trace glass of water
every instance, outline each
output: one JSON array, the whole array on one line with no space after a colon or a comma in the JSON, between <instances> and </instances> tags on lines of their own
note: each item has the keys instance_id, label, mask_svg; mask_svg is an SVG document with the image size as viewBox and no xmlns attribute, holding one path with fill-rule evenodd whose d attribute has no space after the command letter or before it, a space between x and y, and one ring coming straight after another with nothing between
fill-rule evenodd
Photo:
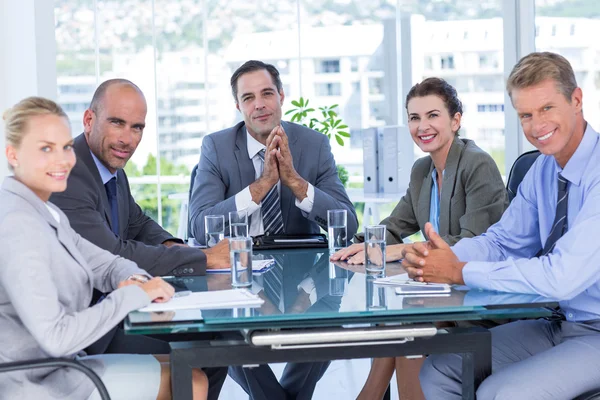
<instances>
[{"instance_id":1,"label":"glass of water","mask_svg":"<svg viewBox=\"0 0 600 400\"><path fill-rule=\"evenodd\" d=\"M386 291L385 286L375 284L375 280L381 278L385 277L384 271L378 273L366 274L366 308L368 311L373 310L377 310L386 309L387 307Z\"/></svg>"},{"instance_id":2,"label":"glass of water","mask_svg":"<svg viewBox=\"0 0 600 400\"><path fill-rule=\"evenodd\" d=\"M374 272L385 271L386 247L386 227L383 225L370 225L365 227L365 267L367 271Z\"/></svg>"},{"instance_id":3,"label":"glass of water","mask_svg":"<svg viewBox=\"0 0 600 400\"><path fill-rule=\"evenodd\" d=\"M231 238L238 237L248 237L248 216L246 211L230 211L229 214L229 220L230 236Z\"/></svg>"},{"instance_id":4,"label":"glass of water","mask_svg":"<svg viewBox=\"0 0 600 400\"><path fill-rule=\"evenodd\" d=\"M250 287L252 284L252 239L249 237L231 237L229 243L231 262L231 271L232 287Z\"/></svg>"},{"instance_id":5,"label":"glass of water","mask_svg":"<svg viewBox=\"0 0 600 400\"><path fill-rule=\"evenodd\" d=\"M328 233L329 249L332 253L346 247L347 245L347 210L343 209L327 210L328 228Z\"/></svg>"},{"instance_id":6,"label":"glass of water","mask_svg":"<svg viewBox=\"0 0 600 400\"><path fill-rule=\"evenodd\" d=\"M208 215L204 217L205 227L205 243L208 248L215 246L219 242L224 239L224 227L225 229L224 216L222 215Z\"/></svg>"}]
</instances>

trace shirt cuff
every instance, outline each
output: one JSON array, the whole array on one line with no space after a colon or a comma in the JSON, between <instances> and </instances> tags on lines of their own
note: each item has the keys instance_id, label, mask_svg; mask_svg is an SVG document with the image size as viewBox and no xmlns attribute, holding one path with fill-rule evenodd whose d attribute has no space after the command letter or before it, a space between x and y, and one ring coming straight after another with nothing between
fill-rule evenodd
<instances>
[{"instance_id":1,"label":"shirt cuff","mask_svg":"<svg viewBox=\"0 0 600 400\"><path fill-rule=\"evenodd\" d=\"M468 287L474 289L479 289L494 290L490 287L488 275L489 276L488 270L489 262L472 262L474 261L466 263L462 271L463 276L463 280Z\"/></svg>"},{"instance_id":2,"label":"shirt cuff","mask_svg":"<svg viewBox=\"0 0 600 400\"><path fill-rule=\"evenodd\" d=\"M313 208L314 202L314 188L312 184L308 183L307 193L307 197L304 198L301 203L296 197L295 201L295 205L307 214L310 214Z\"/></svg>"},{"instance_id":3,"label":"shirt cuff","mask_svg":"<svg viewBox=\"0 0 600 400\"><path fill-rule=\"evenodd\" d=\"M248 186L235 195L235 202L237 211L245 211L249 217L251 215L261 207L252 200L252 196L250 190Z\"/></svg>"},{"instance_id":4,"label":"shirt cuff","mask_svg":"<svg viewBox=\"0 0 600 400\"><path fill-rule=\"evenodd\" d=\"M305 292L309 295L309 300L312 306L315 302L316 302L317 298L316 288L315 283L312 277L308 277L301 281L297 288L298 291L302 289Z\"/></svg>"}]
</instances>

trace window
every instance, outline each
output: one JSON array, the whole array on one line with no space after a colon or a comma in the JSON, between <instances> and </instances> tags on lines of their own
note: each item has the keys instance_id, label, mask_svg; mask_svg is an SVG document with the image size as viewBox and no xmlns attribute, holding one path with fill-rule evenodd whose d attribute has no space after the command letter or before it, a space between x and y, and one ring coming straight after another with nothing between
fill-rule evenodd
<instances>
[{"instance_id":1,"label":"window","mask_svg":"<svg viewBox=\"0 0 600 400\"><path fill-rule=\"evenodd\" d=\"M480 112L504 112L504 104L478 104L477 107L477 111Z\"/></svg>"},{"instance_id":2,"label":"window","mask_svg":"<svg viewBox=\"0 0 600 400\"><path fill-rule=\"evenodd\" d=\"M317 73L339 73L340 71L340 61L339 59L337 60L316 60L316 69Z\"/></svg>"},{"instance_id":3,"label":"window","mask_svg":"<svg viewBox=\"0 0 600 400\"><path fill-rule=\"evenodd\" d=\"M350 57L350 68L351 72L358 72L359 70L359 58L357 57Z\"/></svg>"},{"instance_id":4,"label":"window","mask_svg":"<svg viewBox=\"0 0 600 400\"><path fill-rule=\"evenodd\" d=\"M383 94L383 79L381 78L369 78L369 93L373 95Z\"/></svg>"},{"instance_id":5,"label":"window","mask_svg":"<svg viewBox=\"0 0 600 400\"><path fill-rule=\"evenodd\" d=\"M315 84L315 91L317 96L340 96L341 94L341 87L340 83L319 83Z\"/></svg>"},{"instance_id":6,"label":"window","mask_svg":"<svg viewBox=\"0 0 600 400\"><path fill-rule=\"evenodd\" d=\"M448 56L442 56L441 59L441 69L454 69L454 56L450 55L446 55Z\"/></svg>"}]
</instances>

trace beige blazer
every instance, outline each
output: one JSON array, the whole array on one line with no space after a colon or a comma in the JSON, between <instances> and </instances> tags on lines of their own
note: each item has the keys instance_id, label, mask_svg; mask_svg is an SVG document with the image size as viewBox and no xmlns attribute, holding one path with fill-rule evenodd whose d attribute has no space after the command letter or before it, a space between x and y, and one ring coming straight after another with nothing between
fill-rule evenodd
<instances>
[{"instance_id":1,"label":"beige blazer","mask_svg":"<svg viewBox=\"0 0 600 400\"><path fill-rule=\"evenodd\" d=\"M103 250L84 239L71 228L66 215L51 203L46 203L59 214L60 223L51 215L44 202L27 187L12 177L7 177L0 191L0 362L5 362L52 357L74 358L82 349L95 342L121 321L128 313L149 303L149 298L139 286L132 286L116 289L118 283L135 273L146 273L134 263ZM31 370L0 374L0 398L43 399L85 399L93 392L93 383L80 372L64 368ZM100 303L89 307L94 287L104 292L113 292ZM105 368L100 360L87 361L87 365L101 375Z\"/></svg>"},{"instance_id":2,"label":"beige blazer","mask_svg":"<svg viewBox=\"0 0 600 400\"><path fill-rule=\"evenodd\" d=\"M452 245L463 238L476 236L486 231L493 224L499 220L508 205L507 193L498 168L490 155L478 147L473 141L456 137L449 151L442 185L440 202L439 233L446 242ZM389 217L380 222L387 227L386 244L395 244L402 243L404 238L424 229L425 223L429 221L431 197L433 162L430 155L417 160L413 166L408 189ZM363 241L362 234L356 239Z\"/></svg>"}]
</instances>

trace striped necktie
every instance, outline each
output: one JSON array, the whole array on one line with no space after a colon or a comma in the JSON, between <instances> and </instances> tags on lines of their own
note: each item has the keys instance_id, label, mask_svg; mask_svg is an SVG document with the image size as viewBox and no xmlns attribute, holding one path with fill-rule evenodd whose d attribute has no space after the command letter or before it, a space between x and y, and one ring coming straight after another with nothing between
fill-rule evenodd
<instances>
[{"instance_id":1,"label":"striped necktie","mask_svg":"<svg viewBox=\"0 0 600 400\"><path fill-rule=\"evenodd\" d=\"M282 295L283 283L283 255L271 255L275 262L274 267L265 273L264 272L263 278L265 294L280 311L284 312L282 301L283 293Z\"/></svg>"},{"instance_id":2,"label":"striped necktie","mask_svg":"<svg viewBox=\"0 0 600 400\"><path fill-rule=\"evenodd\" d=\"M541 255L546 255L552 252L558 239L560 239L568 229L567 211L568 201L568 194L567 185L568 181L560 174L558 176L558 191L556 213L552 228L541 253Z\"/></svg>"},{"instance_id":3,"label":"striped necktie","mask_svg":"<svg viewBox=\"0 0 600 400\"><path fill-rule=\"evenodd\" d=\"M277 188L275 184L262 201L262 215L264 230L264 234L269 235L280 234L284 233L284 228L281 210L281 206L280 197ZM264 166L265 149L262 149L258 154L262 161Z\"/></svg>"}]
</instances>

